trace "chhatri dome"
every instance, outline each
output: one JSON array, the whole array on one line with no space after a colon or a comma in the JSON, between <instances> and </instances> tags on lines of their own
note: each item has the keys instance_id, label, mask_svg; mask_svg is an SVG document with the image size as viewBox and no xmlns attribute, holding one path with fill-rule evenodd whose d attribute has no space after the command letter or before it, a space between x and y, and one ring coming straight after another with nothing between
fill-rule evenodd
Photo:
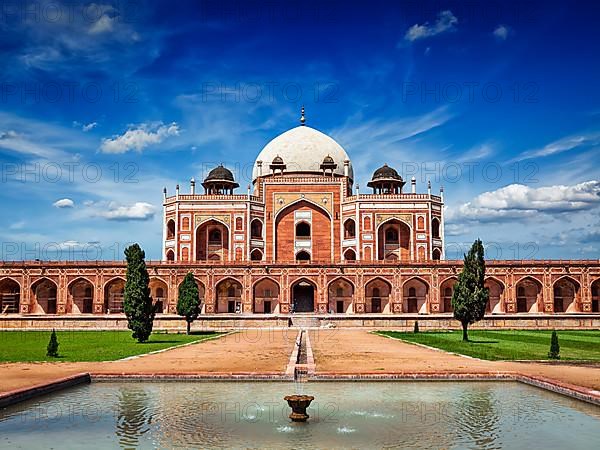
<instances>
[{"instance_id":1,"label":"chhatri dome","mask_svg":"<svg viewBox=\"0 0 600 450\"><path fill-rule=\"evenodd\" d=\"M332 159L337 166L332 174L344 176L344 162L350 159L344 148L333 139L320 131L305 125L304 108L302 108L301 125L291 129L277 136L266 145L259 154L254 165L253 174L253 182L260 175L264 176L272 174L268 167L275 159L282 160L286 167L286 173L299 173L322 174L321 166L324 161ZM349 166L349 178L353 181L353 169L350 161ZM260 160L262 168L258 165Z\"/></svg>"}]
</instances>

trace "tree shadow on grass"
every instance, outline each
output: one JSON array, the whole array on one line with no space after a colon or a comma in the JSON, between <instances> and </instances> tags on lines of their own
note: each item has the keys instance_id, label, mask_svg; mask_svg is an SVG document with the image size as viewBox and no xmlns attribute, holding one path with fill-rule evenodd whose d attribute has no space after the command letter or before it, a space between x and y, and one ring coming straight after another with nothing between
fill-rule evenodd
<instances>
[{"instance_id":1,"label":"tree shadow on grass","mask_svg":"<svg viewBox=\"0 0 600 450\"><path fill-rule=\"evenodd\" d=\"M473 340L471 339L467 342L474 344L498 344L499 342L500 341L480 340Z\"/></svg>"}]
</instances>

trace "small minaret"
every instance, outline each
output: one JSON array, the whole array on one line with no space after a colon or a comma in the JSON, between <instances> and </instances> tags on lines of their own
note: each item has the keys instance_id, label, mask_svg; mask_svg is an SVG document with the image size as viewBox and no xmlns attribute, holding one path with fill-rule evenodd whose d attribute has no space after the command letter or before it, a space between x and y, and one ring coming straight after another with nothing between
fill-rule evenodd
<instances>
[{"instance_id":1,"label":"small minaret","mask_svg":"<svg viewBox=\"0 0 600 450\"><path fill-rule=\"evenodd\" d=\"M191 195L194 195L195 193L195 179L192 177L190 181L190 191Z\"/></svg>"},{"instance_id":2,"label":"small minaret","mask_svg":"<svg viewBox=\"0 0 600 450\"><path fill-rule=\"evenodd\" d=\"M300 122L301 126L304 126L306 121L305 116L305 111L304 104L301 108L301 113Z\"/></svg>"},{"instance_id":3,"label":"small minaret","mask_svg":"<svg viewBox=\"0 0 600 450\"><path fill-rule=\"evenodd\" d=\"M357 197L359 196L360 192L360 186L357 182L355 186L356 187L356 191Z\"/></svg>"},{"instance_id":4,"label":"small minaret","mask_svg":"<svg viewBox=\"0 0 600 450\"><path fill-rule=\"evenodd\" d=\"M344 176L347 177L349 176L349 167L350 161L347 159L343 161L344 167Z\"/></svg>"},{"instance_id":5,"label":"small minaret","mask_svg":"<svg viewBox=\"0 0 600 450\"><path fill-rule=\"evenodd\" d=\"M249 199L251 195L251 186L249 183L247 186L247 195Z\"/></svg>"},{"instance_id":6,"label":"small minaret","mask_svg":"<svg viewBox=\"0 0 600 450\"><path fill-rule=\"evenodd\" d=\"M416 193L416 178L414 175L411 179L411 193L414 194Z\"/></svg>"},{"instance_id":7,"label":"small minaret","mask_svg":"<svg viewBox=\"0 0 600 450\"><path fill-rule=\"evenodd\" d=\"M178 183L176 186L176 197L178 200L179 196L179 191L180 187Z\"/></svg>"},{"instance_id":8,"label":"small minaret","mask_svg":"<svg viewBox=\"0 0 600 450\"><path fill-rule=\"evenodd\" d=\"M427 189L428 195L431 195L431 183L429 179L428 182Z\"/></svg>"},{"instance_id":9,"label":"small minaret","mask_svg":"<svg viewBox=\"0 0 600 450\"><path fill-rule=\"evenodd\" d=\"M167 193L167 188L165 187L163 187L163 199L166 203Z\"/></svg>"},{"instance_id":10,"label":"small minaret","mask_svg":"<svg viewBox=\"0 0 600 450\"><path fill-rule=\"evenodd\" d=\"M440 187L440 196L443 202L444 196L444 189L443 185L441 186Z\"/></svg>"},{"instance_id":11,"label":"small minaret","mask_svg":"<svg viewBox=\"0 0 600 450\"><path fill-rule=\"evenodd\" d=\"M263 162L260 160L258 160L256 161L258 174L259 177L262 176L262 166Z\"/></svg>"}]
</instances>

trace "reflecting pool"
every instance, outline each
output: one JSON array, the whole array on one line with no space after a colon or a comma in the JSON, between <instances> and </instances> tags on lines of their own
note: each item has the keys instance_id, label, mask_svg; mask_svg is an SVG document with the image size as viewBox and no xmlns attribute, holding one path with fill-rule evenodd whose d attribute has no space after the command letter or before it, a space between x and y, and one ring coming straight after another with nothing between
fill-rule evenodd
<instances>
[{"instance_id":1,"label":"reflecting pool","mask_svg":"<svg viewBox=\"0 0 600 450\"><path fill-rule=\"evenodd\" d=\"M0 448L38 448L76 449L89 448L448 448L497 449L501 448L558 449L596 448L600 440L600 408L515 382L311 382L303 384L276 382L99 382L73 388L0 410ZM308 410L311 419L306 423L292 423L288 417L290 410L283 397L295 393L311 394L315 398Z\"/></svg>"}]
</instances>

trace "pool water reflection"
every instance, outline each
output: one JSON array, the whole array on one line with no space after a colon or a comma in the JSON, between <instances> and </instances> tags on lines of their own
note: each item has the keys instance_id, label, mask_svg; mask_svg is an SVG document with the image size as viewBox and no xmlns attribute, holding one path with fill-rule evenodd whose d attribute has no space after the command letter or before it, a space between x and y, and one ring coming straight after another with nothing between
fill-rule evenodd
<instances>
[{"instance_id":1,"label":"pool water reflection","mask_svg":"<svg viewBox=\"0 0 600 450\"><path fill-rule=\"evenodd\" d=\"M509 448L594 448L600 440L600 408L515 382L312 382L300 385L278 382L102 382L78 387L0 410L0 448L188 448L440 448L476 448L486 449ZM290 410L283 397L294 393L304 393L316 397L308 410L309 423L292 423L288 417Z\"/></svg>"}]
</instances>

